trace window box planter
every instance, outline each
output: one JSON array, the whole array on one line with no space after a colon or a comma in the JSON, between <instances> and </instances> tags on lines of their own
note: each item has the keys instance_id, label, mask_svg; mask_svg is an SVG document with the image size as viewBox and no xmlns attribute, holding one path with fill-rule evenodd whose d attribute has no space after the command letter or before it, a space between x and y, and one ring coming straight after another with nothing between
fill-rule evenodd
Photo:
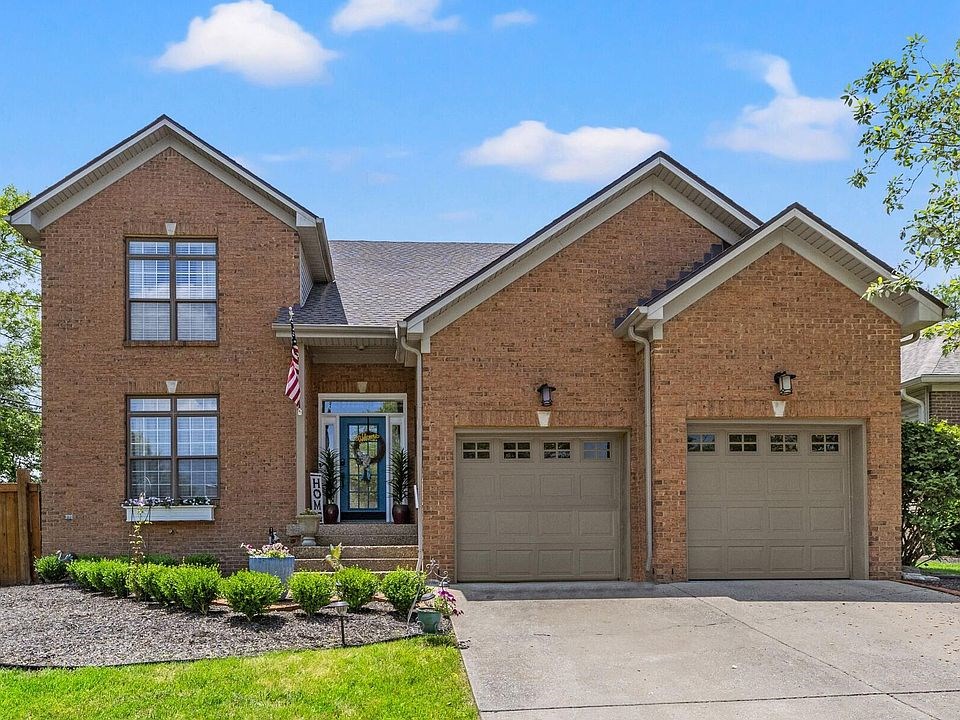
<instances>
[{"instance_id":1,"label":"window box planter","mask_svg":"<svg viewBox=\"0 0 960 720\"><path fill-rule=\"evenodd\" d=\"M212 522L214 518L214 505L206 505L158 506L147 508L125 506L126 522L136 522L144 515L150 522L174 522L178 521L185 522Z\"/></svg>"}]
</instances>

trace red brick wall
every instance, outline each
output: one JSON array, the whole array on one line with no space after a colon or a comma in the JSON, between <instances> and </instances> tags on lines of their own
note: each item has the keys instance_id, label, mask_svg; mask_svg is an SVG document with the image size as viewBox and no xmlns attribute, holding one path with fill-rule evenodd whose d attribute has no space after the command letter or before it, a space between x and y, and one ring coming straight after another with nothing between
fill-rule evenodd
<instances>
[{"instance_id":1,"label":"red brick wall","mask_svg":"<svg viewBox=\"0 0 960 720\"><path fill-rule=\"evenodd\" d=\"M125 395L166 394L165 379L180 380L178 394L217 393L220 397L220 503L214 523L155 523L146 530L150 550L180 554L210 550L230 564L241 564L240 542L264 542L270 525L282 532L295 513L295 413L281 391L289 355L288 345L276 339L270 326L277 308L296 301L298 294L298 240L292 229L169 148L47 227L42 234L44 413L43 448L43 549L114 554L127 553L129 530L120 506L127 494ZM164 222L177 221L177 237L215 236L219 243L219 343L200 346L125 347L125 237L136 234L165 235Z\"/></svg>"},{"instance_id":2,"label":"red brick wall","mask_svg":"<svg viewBox=\"0 0 960 720\"><path fill-rule=\"evenodd\" d=\"M869 558L871 578L896 578L900 565L900 474L899 325L821 270L783 246L777 247L664 325L663 340L654 343L654 474L655 536L654 569L657 580L683 580L686 576L685 438L688 419L773 418L770 400L780 399L772 380L775 371L786 368L797 375L794 395L787 400L787 418L846 418L866 421Z\"/></svg>"},{"instance_id":3,"label":"red brick wall","mask_svg":"<svg viewBox=\"0 0 960 720\"><path fill-rule=\"evenodd\" d=\"M430 353L424 355L424 526L425 558L434 558L454 573L454 467L455 429L466 427L505 428L537 428L538 397L535 390L545 380L557 386L551 426L621 430L630 433L630 502L632 562L635 577L642 573L643 504L642 469L642 395L638 390L638 362L643 360L631 344L612 336L614 321L654 287L675 276L684 267L701 258L717 237L658 196L649 193L432 337Z\"/></svg>"},{"instance_id":4,"label":"red brick wall","mask_svg":"<svg viewBox=\"0 0 960 720\"><path fill-rule=\"evenodd\" d=\"M952 391L930 390L929 411L931 419L944 420L953 424L960 424L960 391Z\"/></svg>"}]
</instances>

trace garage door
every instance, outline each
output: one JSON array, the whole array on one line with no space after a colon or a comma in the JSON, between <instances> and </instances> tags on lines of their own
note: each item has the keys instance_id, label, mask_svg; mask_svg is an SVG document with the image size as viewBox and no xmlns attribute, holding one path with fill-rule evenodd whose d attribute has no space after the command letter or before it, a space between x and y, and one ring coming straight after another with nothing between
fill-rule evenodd
<instances>
[{"instance_id":1,"label":"garage door","mask_svg":"<svg viewBox=\"0 0 960 720\"><path fill-rule=\"evenodd\" d=\"M847 578L851 571L850 490L850 451L847 433L843 429L826 427L689 427L687 451L687 502L688 572L690 579L734 578Z\"/></svg>"},{"instance_id":2,"label":"garage door","mask_svg":"<svg viewBox=\"0 0 960 720\"><path fill-rule=\"evenodd\" d=\"M461 581L512 581L590 579L615 579L619 577L620 545L621 440L611 435L578 436L547 434L515 436L470 435L457 438L456 505L457 578Z\"/></svg>"}]
</instances>

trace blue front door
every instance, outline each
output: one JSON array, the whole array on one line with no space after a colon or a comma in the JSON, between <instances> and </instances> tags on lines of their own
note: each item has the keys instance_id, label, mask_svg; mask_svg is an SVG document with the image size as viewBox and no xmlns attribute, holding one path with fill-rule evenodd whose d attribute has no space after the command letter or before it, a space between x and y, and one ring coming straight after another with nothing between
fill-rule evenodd
<instances>
[{"instance_id":1,"label":"blue front door","mask_svg":"<svg viewBox=\"0 0 960 720\"><path fill-rule=\"evenodd\" d=\"M341 517L345 520L385 520L386 504L386 428L385 417L340 417L340 451L342 478L341 499Z\"/></svg>"}]
</instances>

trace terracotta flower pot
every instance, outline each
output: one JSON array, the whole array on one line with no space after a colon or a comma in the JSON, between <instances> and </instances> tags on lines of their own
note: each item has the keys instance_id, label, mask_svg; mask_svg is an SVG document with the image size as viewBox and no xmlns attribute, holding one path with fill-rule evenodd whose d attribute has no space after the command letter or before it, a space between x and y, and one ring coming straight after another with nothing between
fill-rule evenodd
<instances>
[{"instance_id":1,"label":"terracotta flower pot","mask_svg":"<svg viewBox=\"0 0 960 720\"><path fill-rule=\"evenodd\" d=\"M339 520L339 507L334 504L325 504L323 508L323 516L324 524L336 524Z\"/></svg>"},{"instance_id":2,"label":"terracotta flower pot","mask_svg":"<svg viewBox=\"0 0 960 720\"><path fill-rule=\"evenodd\" d=\"M393 522L396 524L407 524L410 522L411 514L409 504L402 504L394 503L392 507L392 512Z\"/></svg>"}]
</instances>

